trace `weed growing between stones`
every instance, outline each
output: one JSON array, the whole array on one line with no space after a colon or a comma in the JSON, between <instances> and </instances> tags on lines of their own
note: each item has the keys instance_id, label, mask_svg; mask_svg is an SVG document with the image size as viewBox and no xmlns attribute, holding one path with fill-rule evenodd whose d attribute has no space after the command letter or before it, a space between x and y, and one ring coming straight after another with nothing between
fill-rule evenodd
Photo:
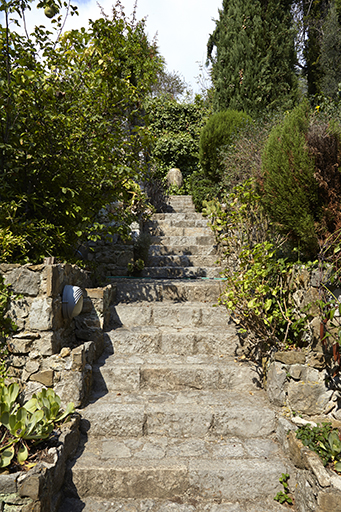
<instances>
[{"instance_id":1,"label":"weed growing between stones","mask_svg":"<svg viewBox=\"0 0 341 512\"><path fill-rule=\"evenodd\" d=\"M279 491L275 497L274 496L274 500L279 502L281 504L288 503L286 504L293 505L293 501L291 497L290 497L288 493L289 489L288 483L287 483L290 477L286 472L286 474L282 473L282 477L279 478L279 482L283 485L284 491Z\"/></svg>"},{"instance_id":2,"label":"weed growing between stones","mask_svg":"<svg viewBox=\"0 0 341 512\"><path fill-rule=\"evenodd\" d=\"M336 471L341 473L341 435L338 429L332 427L331 422L324 422L313 427L309 424L299 427L296 431L296 438L302 441L303 444L319 455L324 466L330 465L328 466Z\"/></svg>"}]
</instances>

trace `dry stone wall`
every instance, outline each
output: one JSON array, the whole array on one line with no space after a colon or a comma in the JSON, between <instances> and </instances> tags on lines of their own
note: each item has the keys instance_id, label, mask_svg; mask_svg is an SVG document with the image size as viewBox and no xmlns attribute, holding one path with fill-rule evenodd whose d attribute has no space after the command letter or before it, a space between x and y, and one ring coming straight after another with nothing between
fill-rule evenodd
<instances>
[{"instance_id":1,"label":"dry stone wall","mask_svg":"<svg viewBox=\"0 0 341 512\"><path fill-rule=\"evenodd\" d=\"M92 288L90 278L88 273L74 265L9 265L1 264L0 271L4 276L6 284L10 284L16 297L10 303L9 314L19 329L8 339L9 355L9 377L20 382L23 388L23 399L28 398L43 387L52 387L60 397L64 406L71 400L77 407L86 402L92 383L92 365L102 352L105 340L105 327L109 320L109 309L115 294L115 287L109 285L104 288ZM62 309L62 294L65 285L79 286L83 291L84 299L82 313L72 320L63 318Z\"/></svg>"}]
</instances>

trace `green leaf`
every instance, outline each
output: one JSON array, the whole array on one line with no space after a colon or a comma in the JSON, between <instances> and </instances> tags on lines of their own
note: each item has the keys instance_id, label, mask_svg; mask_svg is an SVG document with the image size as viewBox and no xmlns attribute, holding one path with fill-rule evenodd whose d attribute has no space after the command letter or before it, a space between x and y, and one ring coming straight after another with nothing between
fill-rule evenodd
<instances>
[{"instance_id":1,"label":"green leaf","mask_svg":"<svg viewBox=\"0 0 341 512\"><path fill-rule=\"evenodd\" d=\"M9 447L0 452L0 468L3 468L9 466L14 456L15 450L13 445Z\"/></svg>"},{"instance_id":2,"label":"green leaf","mask_svg":"<svg viewBox=\"0 0 341 512\"><path fill-rule=\"evenodd\" d=\"M20 465L21 464L22 464L27 460L28 456L28 450L25 444L21 444L18 450L17 455L17 459Z\"/></svg>"}]
</instances>

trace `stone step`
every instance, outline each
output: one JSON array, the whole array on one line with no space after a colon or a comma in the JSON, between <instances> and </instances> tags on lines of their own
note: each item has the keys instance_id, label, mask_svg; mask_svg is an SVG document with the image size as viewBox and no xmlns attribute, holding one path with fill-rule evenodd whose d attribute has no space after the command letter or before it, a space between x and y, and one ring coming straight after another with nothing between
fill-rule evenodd
<instances>
[{"instance_id":1,"label":"stone step","mask_svg":"<svg viewBox=\"0 0 341 512\"><path fill-rule=\"evenodd\" d=\"M151 236L150 239L151 245L160 245L167 246L171 248L174 246L182 246L186 248L188 246L215 246L215 239L213 234L206 234L208 235L188 236Z\"/></svg>"},{"instance_id":2,"label":"stone step","mask_svg":"<svg viewBox=\"0 0 341 512\"><path fill-rule=\"evenodd\" d=\"M186 328L178 329L179 328L165 327L159 328L151 326L126 328L118 328L107 333L110 340L109 350L111 347L115 353L120 355L127 354L151 354L198 355L225 355L233 357L239 354L240 344L235 327L232 323L222 327L217 327L208 330L206 327Z\"/></svg>"},{"instance_id":3,"label":"stone step","mask_svg":"<svg viewBox=\"0 0 341 512\"><path fill-rule=\"evenodd\" d=\"M167 211L172 212L180 213L187 212L195 212L195 208L191 196L170 196L168 197L167 206Z\"/></svg>"},{"instance_id":4,"label":"stone step","mask_svg":"<svg viewBox=\"0 0 341 512\"><path fill-rule=\"evenodd\" d=\"M193 237L212 236L212 232L209 227L191 227L187 226L183 227L178 227L170 226L167 224L162 225L158 224L157 225L146 227L144 231L150 234L152 237L157 236L165 236L169 237L173 236L178 237Z\"/></svg>"},{"instance_id":5,"label":"stone step","mask_svg":"<svg viewBox=\"0 0 341 512\"><path fill-rule=\"evenodd\" d=\"M173 267L171 266L180 267L180 266L187 267L199 267L201 268L218 266L217 261L218 255L195 255L191 256L187 255L174 255L166 254L168 255L149 256L148 261L148 267L166 267L164 266Z\"/></svg>"},{"instance_id":6,"label":"stone step","mask_svg":"<svg viewBox=\"0 0 341 512\"><path fill-rule=\"evenodd\" d=\"M141 390L137 392L126 392L108 393L102 396L100 392L92 397L95 401L82 410L82 426L83 432L87 432L88 437L121 437L166 436L170 438L187 438L192 437L216 439L222 437L236 436L248 438L269 436L274 433L277 422L275 413L269 406L262 390L255 390L250 392L211 390L157 391Z\"/></svg>"},{"instance_id":7,"label":"stone step","mask_svg":"<svg viewBox=\"0 0 341 512\"><path fill-rule=\"evenodd\" d=\"M117 327L124 326L129 328L137 326L172 327L172 328L197 327L206 327L208 331L213 328L222 327L227 327L229 321L229 317L225 306L218 306L214 307L212 304L199 302L192 302L165 304L161 303L140 302L128 304L119 303L111 307L111 320Z\"/></svg>"},{"instance_id":8,"label":"stone step","mask_svg":"<svg viewBox=\"0 0 341 512\"><path fill-rule=\"evenodd\" d=\"M149 248L149 256L159 256L164 255L169 256L173 255L186 256L202 256L217 255L217 250L216 246L210 245L175 245L169 246L165 245L151 244Z\"/></svg>"},{"instance_id":9,"label":"stone step","mask_svg":"<svg viewBox=\"0 0 341 512\"><path fill-rule=\"evenodd\" d=\"M220 278L221 276L221 267L187 267L165 266L163 267L146 267L141 271L142 277L148 277L156 279L160 278L164 279L175 278L180 278L178 279L187 278L196 279L204 277L209 279Z\"/></svg>"},{"instance_id":10,"label":"stone step","mask_svg":"<svg viewBox=\"0 0 341 512\"><path fill-rule=\"evenodd\" d=\"M59 512L288 512L288 508L274 501L273 497L262 497L261 502L258 497L254 500L250 499L234 501L218 499L209 500L173 497L169 500L149 499L145 500L125 499L103 499L90 497L81 499L77 498L68 498L63 502Z\"/></svg>"},{"instance_id":11,"label":"stone step","mask_svg":"<svg viewBox=\"0 0 341 512\"><path fill-rule=\"evenodd\" d=\"M261 387L261 383L258 368L254 365L243 363L237 364L227 356L215 357L205 355L191 356L151 354L118 355L116 353L102 360L93 367L94 392L135 392L141 390L179 390L190 389L251 391Z\"/></svg>"},{"instance_id":12,"label":"stone step","mask_svg":"<svg viewBox=\"0 0 341 512\"><path fill-rule=\"evenodd\" d=\"M117 441L103 440L101 447L93 446L92 452L86 447L82 458L76 461L72 468L74 486L79 498L96 497L107 499L171 499L177 497L199 500L220 499L235 501L253 498L261 500L274 495L282 489L278 478L292 468L278 457L272 457L272 461L262 458L241 458L229 457L227 449L224 455L213 458L201 457L189 458L180 456L181 450L174 449L174 457L164 458L148 458L148 448L151 454L161 455L164 450L161 442L158 446L148 447L145 455L119 458L114 455L116 449L127 452L134 447L133 439L126 447L117 445ZM217 451L223 447L216 445ZM134 444L137 447L139 440Z\"/></svg>"},{"instance_id":13,"label":"stone step","mask_svg":"<svg viewBox=\"0 0 341 512\"><path fill-rule=\"evenodd\" d=\"M208 226L208 221L199 213L158 213L153 215L145 224L145 226L166 225L176 227L204 227Z\"/></svg>"},{"instance_id":14,"label":"stone step","mask_svg":"<svg viewBox=\"0 0 341 512\"><path fill-rule=\"evenodd\" d=\"M217 302L220 294L226 287L224 280L192 279L185 280L169 279L122 279L110 279L110 282L116 286L116 302L120 303L140 301L159 302L184 302L188 301L207 302Z\"/></svg>"}]
</instances>

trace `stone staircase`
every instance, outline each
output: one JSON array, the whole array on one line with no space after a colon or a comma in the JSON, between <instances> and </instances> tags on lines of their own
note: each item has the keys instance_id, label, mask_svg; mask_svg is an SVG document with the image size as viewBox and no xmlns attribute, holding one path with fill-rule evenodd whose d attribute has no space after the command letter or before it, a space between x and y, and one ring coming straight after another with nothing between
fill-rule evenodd
<instances>
[{"instance_id":1,"label":"stone staircase","mask_svg":"<svg viewBox=\"0 0 341 512\"><path fill-rule=\"evenodd\" d=\"M146 270L146 279L117 279L117 302L112 311L113 328L108 334L110 341L105 352L94 369L94 384L92 402L82 410L82 441L75 459L70 461L61 512L220 512L275 512L287 509L273 500L277 492L283 489L279 482L280 475L294 471L276 443L277 413L268 403L264 391L260 389L257 368L238 357L238 341L234 327L228 320L226 309L214 306L224 283L217 279L199 279L198 275L216 277L215 254L212 237L200 215L195 213L190 198L178 196L171 202L172 212L156 215L148 226L154 238L150 251L150 266ZM179 276L193 279L174 279Z\"/></svg>"}]
</instances>

